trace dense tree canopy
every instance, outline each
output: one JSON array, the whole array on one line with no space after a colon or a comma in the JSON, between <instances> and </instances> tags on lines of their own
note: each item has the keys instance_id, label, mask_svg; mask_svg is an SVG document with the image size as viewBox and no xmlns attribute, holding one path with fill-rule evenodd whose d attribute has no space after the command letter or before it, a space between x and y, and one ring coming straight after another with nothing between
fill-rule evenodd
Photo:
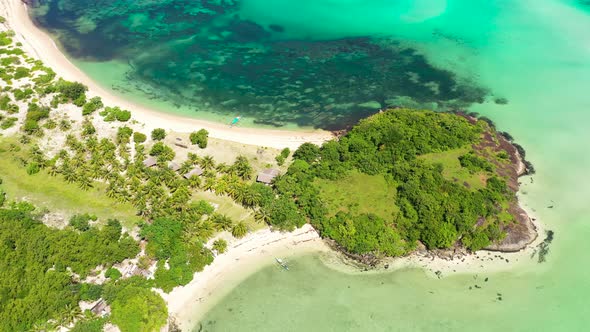
<instances>
[{"instance_id":1,"label":"dense tree canopy","mask_svg":"<svg viewBox=\"0 0 590 332\"><path fill-rule=\"evenodd\" d=\"M135 256L139 251L137 243L128 236L122 236L120 222L113 220L108 222L102 229L82 227L78 230L68 229L63 230L51 229L38 220L38 213L29 203L19 203L0 209L0 331L27 331L33 324L45 322L49 319L59 319L65 314L64 310L67 306L76 307L82 298L96 297L96 289L77 283L71 273L79 274L82 278L98 265L109 265L121 261L126 258Z\"/></svg>"},{"instance_id":2,"label":"dense tree canopy","mask_svg":"<svg viewBox=\"0 0 590 332\"><path fill-rule=\"evenodd\" d=\"M391 110L363 120L342 138L325 143L321 148L309 143L304 144L293 154L294 160L285 175L276 180L274 188L281 197L263 208L270 214L270 223L281 228L288 228L301 225L306 217L324 236L335 240L348 251L361 254L370 253L394 256L401 255L415 248L418 240L431 249L451 247L459 241L472 250L479 249L502 237L499 227L499 206L514 199L514 193L508 190L504 179L492 173L483 189L472 190L443 176L444 165L428 163L418 157L433 153L441 153L472 145L478 142L483 131L490 130L483 121L472 124L464 117L453 114L406 110ZM353 170L372 176L385 176L397 195L388 203L396 207L397 213L384 217L370 213L372 206L356 206L350 211L330 211L317 185L319 178L338 186L338 180L351 174ZM474 171L494 171L490 162L473 154L468 154L460 158L462 166Z\"/></svg>"}]
</instances>

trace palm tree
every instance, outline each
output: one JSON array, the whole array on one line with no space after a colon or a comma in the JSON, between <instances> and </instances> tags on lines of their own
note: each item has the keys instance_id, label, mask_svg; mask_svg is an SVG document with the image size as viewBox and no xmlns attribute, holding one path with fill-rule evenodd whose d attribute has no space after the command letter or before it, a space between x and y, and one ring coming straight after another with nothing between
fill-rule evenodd
<instances>
[{"instance_id":1,"label":"palm tree","mask_svg":"<svg viewBox=\"0 0 590 332\"><path fill-rule=\"evenodd\" d=\"M214 213L209 219L213 224L216 230L220 231L222 230L226 231L231 229L233 223L231 219L225 215L217 214L219 213Z\"/></svg>"},{"instance_id":2,"label":"palm tree","mask_svg":"<svg viewBox=\"0 0 590 332\"><path fill-rule=\"evenodd\" d=\"M89 152L94 153L97 151L98 147L98 141L96 137L94 136L90 136L86 141L86 147Z\"/></svg>"},{"instance_id":3,"label":"palm tree","mask_svg":"<svg viewBox=\"0 0 590 332\"><path fill-rule=\"evenodd\" d=\"M270 215L265 209L259 209L255 211L254 218L257 222L270 223L271 216Z\"/></svg>"},{"instance_id":4,"label":"palm tree","mask_svg":"<svg viewBox=\"0 0 590 332\"><path fill-rule=\"evenodd\" d=\"M232 236L236 237L237 238L241 238L245 236L247 234L248 230L247 226L242 222L239 222L233 226L231 230Z\"/></svg>"},{"instance_id":5,"label":"palm tree","mask_svg":"<svg viewBox=\"0 0 590 332\"><path fill-rule=\"evenodd\" d=\"M194 153L188 153L188 161L194 165L198 163L199 163L200 159L198 155Z\"/></svg>"},{"instance_id":6,"label":"palm tree","mask_svg":"<svg viewBox=\"0 0 590 332\"><path fill-rule=\"evenodd\" d=\"M30 328L29 332L52 332L57 331L57 325L55 321L51 320L39 323L35 323L31 329Z\"/></svg>"},{"instance_id":7,"label":"palm tree","mask_svg":"<svg viewBox=\"0 0 590 332\"><path fill-rule=\"evenodd\" d=\"M249 180L252 176L253 170L247 158L243 156L238 156L232 167L233 168L235 169L238 176L245 180Z\"/></svg>"},{"instance_id":8,"label":"palm tree","mask_svg":"<svg viewBox=\"0 0 590 332\"><path fill-rule=\"evenodd\" d=\"M203 190L208 191L213 191L216 186L216 178L214 177L205 177L205 181L202 187Z\"/></svg>"},{"instance_id":9,"label":"palm tree","mask_svg":"<svg viewBox=\"0 0 590 332\"><path fill-rule=\"evenodd\" d=\"M181 165L179 171L179 173L183 175L189 172L194 166L194 164L189 160L185 160Z\"/></svg>"},{"instance_id":10,"label":"palm tree","mask_svg":"<svg viewBox=\"0 0 590 332\"><path fill-rule=\"evenodd\" d=\"M93 187L93 185L92 181L87 172L80 172L80 173L77 180L78 182L79 187L83 190L86 191Z\"/></svg>"},{"instance_id":11,"label":"palm tree","mask_svg":"<svg viewBox=\"0 0 590 332\"><path fill-rule=\"evenodd\" d=\"M217 164L215 168L216 171L220 173L226 173L230 168L230 166L223 162L222 162L218 164Z\"/></svg>"},{"instance_id":12,"label":"palm tree","mask_svg":"<svg viewBox=\"0 0 590 332\"><path fill-rule=\"evenodd\" d=\"M205 170L209 170L214 169L215 165L215 162L212 156L207 155L200 160L200 166Z\"/></svg>"},{"instance_id":13,"label":"palm tree","mask_svg":"<svg viewBox=\"0 0 590 332\"><path fill-rule=\"evenodd\" d=\"M58 158L63 160L64 159L69 159L69 154L67 150L63 149L61 149L57 154Z\"/></svg>"},{"instance_id":14,"label":"palm tree","mask_svg":"<svg viewBox=\"0 0 590 332\"><path fill-rule=\"evenodd\" d=\"M71 324L76 320L82 317L83 317L82 311L81 310L79 306L77 305L66 304L64 311L60 314L61 318L59 321L63 323L63 325L67 326Z\"/></svg>"},{"instance_id":15,"label":"palm tree","mask_svg":"<svg viewBox=\"0 0 590 332\"><path fill-rule=\"evenodd\" d=\"M173 206L179 209L183 209L182 208L187 206L187 202L189 201L190 197L190 192L189 192L187 187L185 186L180 186L173 194L171 197L172 202Z\"/></svg>"},{"instance_id":16,"label":"palm tree","mask_svg":"<svg viewBox=\"0 0 590 332\"><path fill-rule=\"evenodd\" d=\"M106 192L106 196L110 198L115 198L117 195L117 189L115 185L111 182L107 187Z\"/></svg>"},{"instance_id":17,"label":"palm tree","mask_svg":"<svg viewBox=\"0 0 590 332\"><path fill-rule=\"evenodd\" d=\"M206 220L198 223L197 224L197 232L196 234L200 239L205 240L209 239L211 237L215 234L215 228L212 222Z\"/></svg>"},{"instance_id":18,"label":"palm tree","mask_svg":"<svg viewBox=\"0 0 590 332\"><path fill-rule=\"evenodd\" d=\"M200 177L195 175L192 175L188 180L188 184L190 188L195 189L200 188L202 181Z\"/></svg>"},{"instance_id":19,"label":"palm tree","mask_svg":"<svg viewBox=\"0 0 590 332\"><path fill-rule=\"evenodd\" d=\"M61 172L64 178L67 182L72 183L76 181L77 175L75 171L67 164L63 163L65 164L62 165Z\"/></svg>"},{"instance_id":20,"label":"palm tree","mask_svg":"<svg viewBox=\"0 0 590 332\"><path fill-rule=\"evenodd\" d=\"M228 189L229 189L226 175L224 175L216 181L216 182L213 189L217 195L223 195L228 193Z\"/></svg>"},{"instance_id":21,"label":"palm tree","mask_svg":"<svg viewBox=\"0 0 590 332\"><path fill-rule=\"evenodd\" d=\"M250 187L248 186L244 186L243 189L242 198L239 200L244 206L252 208L259 204L261 200L262 197L260 193L254 190Z\"/></svg>"},{"instance_id":22,"label":"palm tree","mask_svg":"<svg viewBox=\"0 0 590 332\"><path fill-rule=\"evenodd\" d=\"M55 157L48 161L47 166L47 171L50 176L56 176L59 172L59 168L57 165L57 157Z\"/></svg>"}]
</instances>

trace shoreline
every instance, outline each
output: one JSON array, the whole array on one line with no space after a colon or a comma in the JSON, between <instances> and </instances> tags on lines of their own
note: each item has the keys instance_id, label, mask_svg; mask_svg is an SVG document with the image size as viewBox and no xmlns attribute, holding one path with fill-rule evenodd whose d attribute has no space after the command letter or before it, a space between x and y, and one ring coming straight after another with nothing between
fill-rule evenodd
<instances>
[{"instance_id":1,"label":"shoreline","mask_svg":"<svg viewBox=\"0 0 590 332\"><path fill-rule=\"evenodd\" d=\"M195 273L193 280L188 285L177 287L167 294L159 290L158 292L167 303L169 315L183 331L187 331L196 326L203 316L226 295L248 277L262 268L276 263L275 258L290 259L301 255L313 253L325 253L331 251L311 225L307 224L292 232L284 232L272 231L268 228L252 233L241 239L230 238L227 252L216 256L212 264L205 267L203 271Z\"/></svg>"},{"instance_id":2,"label":"shoreline","mask_svg":"<svg viewBox=\"0 0 590 332\"><path fill-rule=\"evenodd\" d=\"M203 271L195 273L193 280L185 286L177 287L170 293L158 292L166 301L171 319L183 331L189 331L197 326L206 314L237 286L251 275L268 266L275 264L276 257L290 259L309 254L319 254L321 262L328 268L340 273L360 275L366 274L394 273L399 270L420 269L429 278L438 279L465 274L483 275L509 271L518 266L538 266L536 255L545 238L540 235L546 231L545 227L534 218L530 219L538 235L533 241L518 251L503 252L483 249L474 253L468 253L464 251L447 252L443 255L435 251L419 250L403 257L387 258L380 260L377 266L370 268L348 257L344 253L334 249L324 240L310 224L306 224L301 228L289 233L273 232L268 228L249 234L244 238L230 242L227 252L216 257L212 264L205 267Z\"/></svg>"},{"instance_id":3,"label":"shoreline","mask_svg":"<svg viewBox=\"0 0 590 332\"><path fill-rule=\"evenodd\" d=\"M230 129L226 124L218 123L156 111L128 101L107 90L96 83L66 58L49 35L35 26L28 13L27 5L20 0L0 0L0 16L5 16L7 26L15 32L15 38L23 44L23 48L29 55L42 61L56 72L57 76L70 81L76 81L84 84L89 88L88 95L101 97L105 105L117 106L131 111L132 119L144 124L144 129L148 132L156 128L163 128L169 131L188 133L203 128L209 131L209 137L246 144L281 149L287 147L294 149L305 142L310 142L318 145L334 137L334 133L323 130L310 130L294 131L235 127Z\"/></svg>"}]
</instances>

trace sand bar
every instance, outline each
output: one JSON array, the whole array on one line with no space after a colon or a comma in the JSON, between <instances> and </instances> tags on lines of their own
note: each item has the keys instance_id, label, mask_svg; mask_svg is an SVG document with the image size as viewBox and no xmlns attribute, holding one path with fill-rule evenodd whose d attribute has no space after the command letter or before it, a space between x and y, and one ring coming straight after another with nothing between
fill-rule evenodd
<instances>
[{"instance_id":1,"label":"sand bar","mask_svg":"<svg viewBox=\"0 0 590 332\"><path fill-rule=\"evenodd\" d=\"M155 128L161 128L177 132L191 132L203 128L207 129L211 137L246 144L277 148L287 147L294 149L306 141L319 144L334 137L331 132L321 130L303 131L293 131L235 127L230 129L228 125L160 112L132 103L100 86L92 80L83 72L69 61L65 55L60 51L49 35L35 26L29 17L26 5L19 0L0 0L0 15L5 17L9 28L15 31L16 37L23 45L24 50L30 55L43 61L46 66L50 67L61 77L67 80L80 82L88 86L90 96L100 96L106 105L122 107L131 111L133 119L145 124L145 128L148 132Z\"/></svg>"}]
</instances>

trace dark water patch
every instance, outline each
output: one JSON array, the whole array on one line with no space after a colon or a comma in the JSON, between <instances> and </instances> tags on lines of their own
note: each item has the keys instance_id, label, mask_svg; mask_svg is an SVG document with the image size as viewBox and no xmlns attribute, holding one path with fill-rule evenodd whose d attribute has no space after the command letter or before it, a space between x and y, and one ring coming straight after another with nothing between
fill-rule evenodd
<instances>
[{"instance_id":1,"label":"dark water patch","mask_svg":"<svg viewBox=\"0 0 590 332\"><path fill-rule=\"evenodd\" d=\"M530 258L534 258L536 255L537 257L538 263L542 263L546 261L546 258L549 253L549 246L553 240L554 238L554 231L550 230L546 231L546 236L544 240L537 247L533 252Z\"/></svg>"},{"instance_id":2,"label":"dark water patch","mask_svg":"<svg viewBox=\"0 0 590 332\"><path fill-rule=\"evenodd\" d=\"M87 0L38 0L37 8L36 22L55 33L68 53L75 58L93 61L121 61L131 64L122 85L113 88L121 90L141 91L146 98L166 102L177 107L229 117L239 115L259 124L281 127L287 124L331 130L342 129L384 108L400 106L444 110L461 109L484 101L488 91L474 83L457 77L453 72L433 66L424 55L392 39L369 36L317 41L304 39L298 40L277 38L285 28L275 24L266 26L238 17L239 1L204 0L200 1L176 0L158 1L124 1L106 0L99 3Z\"/></svg>"}]
</instances>

